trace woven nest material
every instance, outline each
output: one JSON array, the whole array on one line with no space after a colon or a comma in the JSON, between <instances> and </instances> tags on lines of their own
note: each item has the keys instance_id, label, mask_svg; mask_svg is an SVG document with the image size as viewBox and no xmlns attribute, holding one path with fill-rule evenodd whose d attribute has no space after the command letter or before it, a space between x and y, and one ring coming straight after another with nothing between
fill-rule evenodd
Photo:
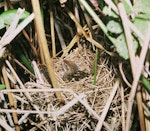
<instances>
[{"instance_id":1,"label":"woven nest material","mask_svg":"<svg viewBox=\"0 0 150 131\"><path fill-rule=\"evenodd\" d=\"M66 104L60 107L54 94L54 92L46 93L43 96L43 93L35 93L31 94L35 105L38 105L39 109L43 111L47 111L56 112L48 116L46 121L38 121L38 126L47 129L49 126L50 130L67 131L81 131L94 130L98 121L98 119L101 115L112 90L114 84L116 80L113 66L108 65L108 60L99 58L98 63L96 81L96 85L93 84L94 78L94 62L95 56L93 52L85 48L77 48L69 53L65 59L56 59L54 63L55 63L55 72L61 88L64 89L64 92L61 92L65 103ZM121 103L120 94L118 90L112 102L104 122L102 129L105 130L119 130L121 127ZM80 102L75 98L74 93L84 101L84 104ZM65 92L65 88L71 90L73 93ZM92 114L90 110L93 110ZM89 105L90 111L88 108Z\"/></svg>"}]
</instances>

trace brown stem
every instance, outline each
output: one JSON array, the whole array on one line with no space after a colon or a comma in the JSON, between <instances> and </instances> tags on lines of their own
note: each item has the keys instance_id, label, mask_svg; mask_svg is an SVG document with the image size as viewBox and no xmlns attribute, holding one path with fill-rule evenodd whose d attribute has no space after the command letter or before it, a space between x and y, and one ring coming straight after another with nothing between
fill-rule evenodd
<instances>
[{"instance_id":1,"label":"brown stem","mask_svg":"<svg viewBox=\"0 0 150 131\"><path fill-rule=\"evenodd\" d=\"M145 124L144 111L142 105L142 101L141 88L139 85L137 88L136 98L138 109L139 116L140 120L139 118L140 123L141 131L145 131L146 127L145 129Z\"/></svg>"},{"instance_id":2,"label":"brown stem","mask_svg":"<svg viewBox=\"0 0 150 131\"><path fill-rule=\"evenodd\" d=\"M53 60L50 56L50 52L49 51L47 42L45 34L44 27L41 15L40 8L39 0L31 0L34 14L35 14L35 24L37 32L38 37L40 41L41 46L45 60L45 64L46 64L48 71L52 84L54 88L58 88L59 86L58 82L56 78L56 76L54 70ZM60 92L56 92L56 96L58 100L58 101L62 103L63 101L62 97Z\"/></svg>"}]
</instances>

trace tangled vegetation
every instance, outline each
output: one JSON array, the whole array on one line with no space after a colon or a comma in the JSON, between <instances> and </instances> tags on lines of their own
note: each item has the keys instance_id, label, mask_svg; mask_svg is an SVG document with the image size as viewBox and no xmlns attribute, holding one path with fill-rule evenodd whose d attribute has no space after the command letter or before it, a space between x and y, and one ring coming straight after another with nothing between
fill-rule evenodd
<instances>
[{"instance_id":1,"label":"tangled vegetation","mask_svg":"<svg viewBox=\"0 0 150 131\"><path fill-rule=\"evenodd\" d=\"M0 3L0 60L0 67L1 71L0 76L0 130L17 131L25 130L34 131L86 131L113 130L117 131L121 130L125 131L141 129L143 131L148 131L150 128L149 118L150 110L149 100L150 86L149 78L150 74L150 2L149 0L58 0L1 0Z\"/></svg>"}]
</instances>

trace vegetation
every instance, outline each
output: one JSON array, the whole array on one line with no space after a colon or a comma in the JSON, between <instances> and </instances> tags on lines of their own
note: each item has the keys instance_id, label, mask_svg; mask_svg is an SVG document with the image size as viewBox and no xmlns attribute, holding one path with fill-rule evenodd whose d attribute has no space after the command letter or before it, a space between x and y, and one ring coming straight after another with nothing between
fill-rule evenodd
<instances>
[{"instance_id":1,"label":"vegetation","mask_svg":"<svg viewBox=\"0 0 150 131\"><path fill-rule=\"evenodd\" d=\"M28 1L18 0L0 0L0 37L0 67L1 71L0 80L0 100L1 104L0 113L0 126L1 130L17 131L24 130L56 130L61 131L78 130L82 131L89 130L121 130L125 131L134 130L149 130L149 121L150 107L149 102L150 84L149 80L150 72L150 11L150 0L144 0L67 0L32 0Z\"/></svg>"}]
</instances>

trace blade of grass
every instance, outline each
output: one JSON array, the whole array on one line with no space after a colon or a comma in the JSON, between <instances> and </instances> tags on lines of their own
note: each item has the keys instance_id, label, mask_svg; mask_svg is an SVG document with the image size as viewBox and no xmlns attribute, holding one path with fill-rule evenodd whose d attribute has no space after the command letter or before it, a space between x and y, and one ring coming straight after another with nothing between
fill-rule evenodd
<instances>
[{"instance_id":1,"label":"blade of grass","mask_svg":"<svg viewBox=\"0 0 150 131\"><path fill-rule=\"evenodd\" d=\"M97 76L97 72L98 60L98 49L96 47L96 51L94 65L94 83L93 81L94 86L96 86L97 78L96 80ZM95 99L96 101L97 93L99 91L95 90L97 91L94 91L94 97L92 103L92 109L94 107Z\"/></svg>"},{"instance_id":2,"label":"blade of grass","mask_svg":"<svg viewBox=\"0 0 150 131\"><path fill-rule=\"evenodd\" d=\"M98 60L98 49L96 47L96 51L94 64L94 83L92 84L96 85L96 80L97 72Z\"/></svg>"},{"instance_id":3,"label":"blade of grass","mask_svg":"<svg viewBox=\"0 0 150 131\"><path fill-rule=\"evenodd\" d=\"M150 95L150 83L142 74L141 79L142 83L144 86L144 87L148 92Z\"/></svg>"},{"instance_id":4,"label":"blade of grass","mask_svg":"<svg viewBox=\"0 0 150 131\"><path fill-rule=\"evenodd\" d=\"M29 60L28 59L19 49L18 47L16 50L16 52L17 54L20 59L27 68L33 75L34 73L34 71Z\"/></svg>"}]
</instances>

